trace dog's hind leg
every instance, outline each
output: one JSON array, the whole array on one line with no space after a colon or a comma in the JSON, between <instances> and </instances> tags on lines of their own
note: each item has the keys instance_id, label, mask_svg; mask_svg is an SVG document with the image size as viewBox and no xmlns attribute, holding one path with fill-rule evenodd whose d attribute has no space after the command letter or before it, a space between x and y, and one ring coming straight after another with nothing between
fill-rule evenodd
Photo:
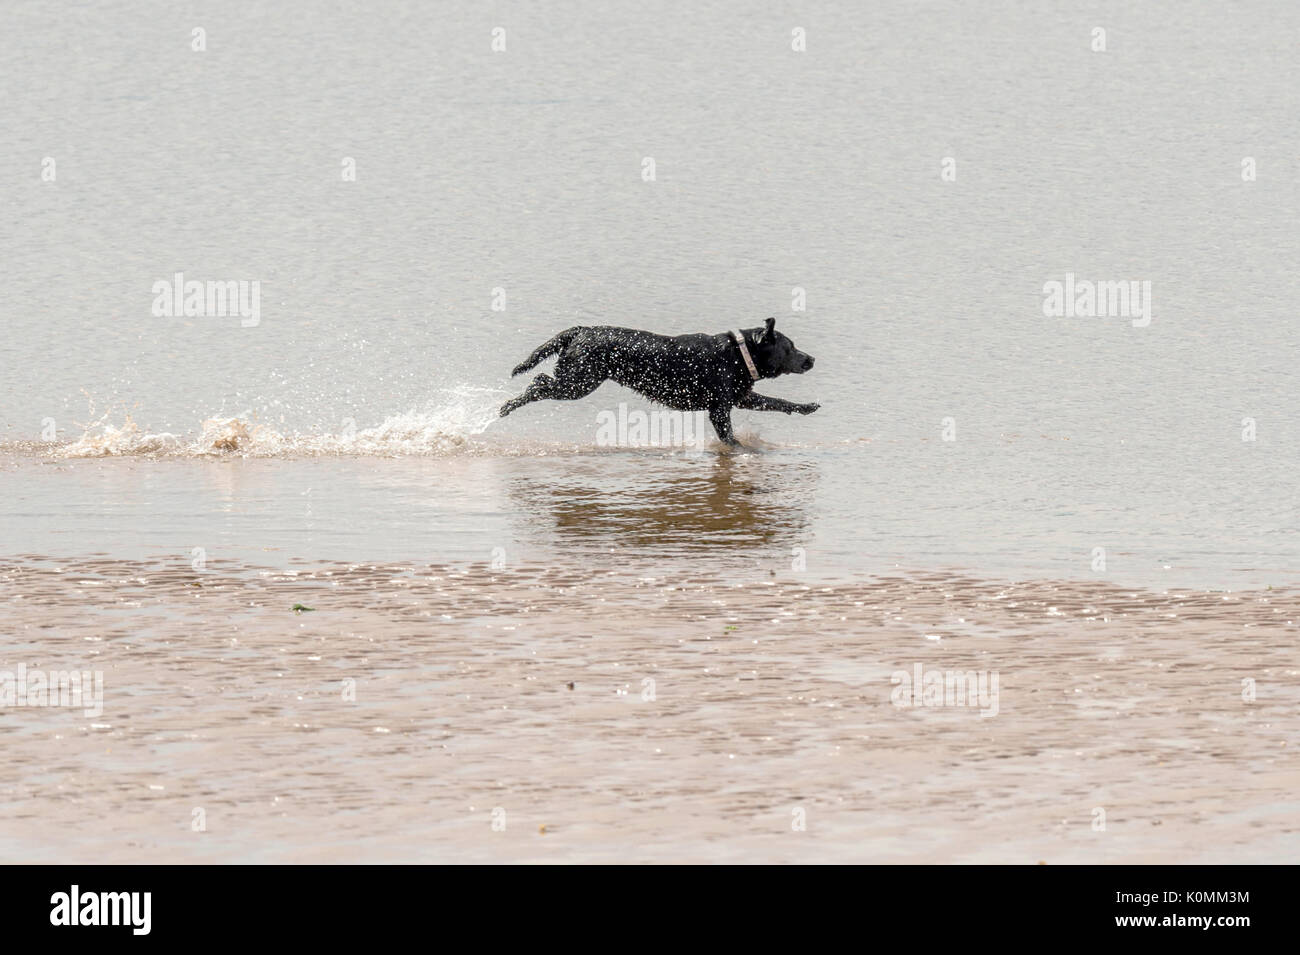
<instances>
[{"instance_id":1,"label":"dog's hind leg","mask_svg":"<svg viewBox=\"0 0 1300 955\"><path fill-rule=\"evenodd\" d=\"M550 384L549 397L561 400L575 400L585 397L593 392L606 380L606 376L588 360L581 358L576 359L567 354L562 354L556 366L554 378Z\"/></svg>"},{"instance_id":2,"label":"dog's hind leg","mask_svg":"<svg viewBox=\"0 0 1300 955\"><path fill-rule=\"evenodd\" d=\"M501 408L499 414L504 417L520 407L533 401L546 399L567 400L576 400L588 395L597 389L604 379L590 376L579 377L561 374L555 377L545 374L539 374L521 395L505 403ZM557 372L562 371L557 366Z\"/></svg>"},{"instance_id":3,"label":"dog's hind leg","mask_svg":"<svg viewBox=\"0 0 1300 955\"><path fill-rule=\"evenodd\" d=\"M554 379L550 375L540 374L532 381L522 394L512 399L501 406L499 416L504 417L520 407L533 401L540 400L550 397L549 390L554 383Z\"/></svg>"}]
</instances>

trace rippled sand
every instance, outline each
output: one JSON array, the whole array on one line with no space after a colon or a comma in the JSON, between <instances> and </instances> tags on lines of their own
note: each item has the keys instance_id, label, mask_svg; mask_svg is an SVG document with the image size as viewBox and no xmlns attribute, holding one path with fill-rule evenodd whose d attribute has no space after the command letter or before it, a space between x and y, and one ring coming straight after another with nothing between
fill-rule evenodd
<instances>
[{"instance_id":1,"label":"rippled sand","mask_svg":"<svg viewBox=\"0 0 1300 955\"><path fill-rule=\"evenodd\" d=\"M6 860L75 862L486 861L1283 862L1300 856L1296 715L1300 694L1296 592L1158 593L1052 581L1011 584L936 573L823 585L797 574L747 582L708 577L670 579L541 567L498 569L324 564L283 572L209 563L207 570L100 559L17 558L0 561L0 599L7 627L0 667L102 669L104 714L49 708L0 709L3 761L0 842ZM891 703L891 673L924 669L997 671L998 715L960 706L901 708ZM1242 700L1245 679L1254 680L1255 701Z\"/></svg>"}]
</instances>

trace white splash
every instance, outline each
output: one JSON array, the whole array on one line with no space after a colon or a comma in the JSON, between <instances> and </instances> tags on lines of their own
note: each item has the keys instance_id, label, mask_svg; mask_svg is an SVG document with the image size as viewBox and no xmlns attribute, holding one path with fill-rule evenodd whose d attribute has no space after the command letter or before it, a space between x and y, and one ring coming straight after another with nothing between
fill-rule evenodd
<instances>
[{"instance_id":1,"label":"white splash","mask_svg":"<svg viewBox=\"0 0 1300 955\"><path fill-rule=\"evenodd\" d=\"M125 414L123 425L117 428L107 421L107 416L88 426L83 434L77 441L58 447L56 453L69 457L88 457L118 455L144 455L174 453L182 447L183 441L177 436L168 432L155 433L142 431L129 414Z\"/></svg>"},{"instance_id":2,"label":"white splash","mask_svg":"<svg viewBox=\"0 0 1300 955\"><path fill-rule=\"evenodd\" d=\"M330 455L351 456L414 456L473 452L472 438L483 433L497 417L497 409L505 394L495 389L461 388L445 390L425 407L390 416L371 428L334 433L282 433L260 421L248 411L229 417L215 417L202 420L198 437L143 431L127 413L120 428L107 421L107 415L87 427L80 439L50 449L59 457L154 456L198 457L224 455L259 457Z\"/></svg>"}]
</instances>

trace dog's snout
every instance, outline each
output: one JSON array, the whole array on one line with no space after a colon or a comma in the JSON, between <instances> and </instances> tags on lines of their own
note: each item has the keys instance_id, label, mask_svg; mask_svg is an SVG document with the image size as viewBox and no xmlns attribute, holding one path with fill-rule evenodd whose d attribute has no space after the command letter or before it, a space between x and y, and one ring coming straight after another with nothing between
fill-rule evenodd
<instances>
[{"instance_id":1,"label":"dog's snout","mask_svg":"<svg viewBox=\"0 0 1300 955\"><path fill-rule=\"evenodd\" d=\"M810 370L814 367L815 360L812 356L805 356L802 368L805 372Z\"/></svg>"}]
</instances>

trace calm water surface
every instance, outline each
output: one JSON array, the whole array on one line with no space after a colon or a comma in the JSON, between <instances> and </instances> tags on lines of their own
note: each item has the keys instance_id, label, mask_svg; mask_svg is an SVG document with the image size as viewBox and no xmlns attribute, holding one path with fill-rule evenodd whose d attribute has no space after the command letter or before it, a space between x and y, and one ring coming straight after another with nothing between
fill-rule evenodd
<instances>
[{"instance_id":1,"label":"calm water surface","mask_svg":"<svg viewBox=\"0 0 1300 955\"><path fill-rule=\"evenodd\" d=\"M755 574L805 561L807 573L829 577L898 568L969 568L986 575L1092 577L1153 586L1276 586L1300 579L1295 467L1300 430L1294 264L1300 251L1295 4L1026 8L1018 4L822 4L795 17L714 3L692 5L546 3L490 16L474 6L389 2L319 12L241 3L203 15L207 52L189 49L195 15L172 4L82 5L51 21L43 4L13 2L0 13L6 109L0 121L0 256L6 264L0 347L0 552L189 559L197 546L214 558L575 562ZM570 324L615 323L677 334L759 324L768 315L819 363L811 375L769 383L768 393L823 406L810 418L736 413L749 454L598 447L597 414L643 401L611 384L574 405L538 404L498 423L492 409L522 386L507 371L537 344ZM1152 320L1044 317L1042 284L1065 277L1152 282ZM259 280L262 319L154 317L152 284L179 272L194 280ZM1094 22L1108 28L1107 52L1089 49ZM790 51L792 27L808 29L808 52ZM507 52L489 49L495 25L507 29ZM56 181L41 181L44 158L56 160ZM956 181L940 178L944 157L955 159ZM1248 155L1259 177L1241 180Z\"/></svg>"}]
</instances>

